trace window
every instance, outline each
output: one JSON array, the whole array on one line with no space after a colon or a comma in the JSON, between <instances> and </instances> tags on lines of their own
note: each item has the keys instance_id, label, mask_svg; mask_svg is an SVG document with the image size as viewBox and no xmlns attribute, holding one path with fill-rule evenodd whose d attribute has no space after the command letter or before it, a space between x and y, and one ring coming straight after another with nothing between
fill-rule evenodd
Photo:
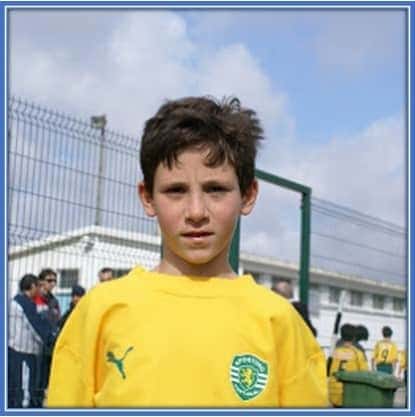
<instances>
[{"instance_id":1,"label":"window","mask_svg":"<svg viewBox=\"0 0 415 417\"><path fill-rule=\"evenodd\" d=\"M318 316L320 312L320 289L319 285L315 284L311 284L309 288L309 313Z\"/></svg>"},{"instance_id":2,"label":"window","mask_svg":"<svg viewBox=\"0 0 415 417\"><path fill-rule=\"evenodd\" d=\"M372 304L373 308L378 309L384 309L385 301L385 297L381 295L374 294L372 300Z\"/></svg>"},{"instance_id":3,"label":"window","mask_svg":"<svg viewBox=\"0 0 415 417\"><path fill-rule=\"evenodd\" d=\"M397 312L401 312L405 310L405 300L400 298L394 297L393 300L393 310Z\"/></svg>"},{"instance_id":4,"label":"window","mask_svg":"<svg viewBox=\"0 0 415 417\"><path fill-rule=\"evenodd\" d=\"M79 269L59 269L58 272L60 279L60 283L59 288L64 289L72 288L72 286L78 284L79 276Z\"/></svg>"},{"instance_id":5,"label":"window","mask_svg":"<svg viewBox=\"0 0 415 417\"><path fill-rule=\"evenodd\" d=\"M355 306L362 306L363 304L363 293L359 291L351 291L350 294L350 305Z\"/></svg>"},{"instance_id":6,"label":"window","mask_svg":"<svg viewBox=\"0 0 415 417\"><path fill-rule=\"evenodd\" d=\"M336 287L329 286L329 303L338 304L340 300L340 292L341 292L340 288Z\"/></svg>"}]
</instances>

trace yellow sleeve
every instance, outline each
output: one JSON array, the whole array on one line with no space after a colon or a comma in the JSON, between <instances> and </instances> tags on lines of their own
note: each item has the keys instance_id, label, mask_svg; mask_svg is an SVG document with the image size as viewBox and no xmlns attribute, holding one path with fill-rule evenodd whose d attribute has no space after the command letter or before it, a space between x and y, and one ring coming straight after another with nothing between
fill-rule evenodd
<instances>
[{"instance_id":1,"label":"yellow sleeve","mask_svg":"<svg viewBox=\"0 0 415 417\"><path fill-rule=\"evenodd\" d=\"M278 365L278 378L280 382L279 396L281 407L300 408L319 408L328 406L328 399L325 355L317 341L304 321L291 305L287 305L286 317L278 317L278 323L275 324Z\"/></svg>"},{"instance_id":2,"label":"yellow sleeve","mask_svg":"<svg viewBox=\"0 0 415 417\"><path fill-rule=\"evenodd\" d=\"M47 403L47 407L70 407L75 408L90 407L94 407L94 389L95 337L100 320L93 320L91 316L90 299L90 292L82 298L69 317L57 341L54 349L51 367L48 390Z\"/></svg>"}]
</instances>

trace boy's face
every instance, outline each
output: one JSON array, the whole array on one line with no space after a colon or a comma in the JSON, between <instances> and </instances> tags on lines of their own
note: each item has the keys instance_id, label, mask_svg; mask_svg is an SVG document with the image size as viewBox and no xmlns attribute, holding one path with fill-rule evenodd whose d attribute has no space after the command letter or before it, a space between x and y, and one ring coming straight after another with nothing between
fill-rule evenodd
<instances>
[{"instance_id":1,"label":"boy's face","mask_svg":"<svg viewBox=\"0 0 415 417\"><path fill-rule=\"evenodd\" d=\"M46 292L52 292L52 291L55 287L57 282L57 278L54 274L50 274L46 276L45 281L44 288Z\"/></svg>"},{"instance_id":2,"label":"boy's face","mask_svg":"<svg viewBox=\"0 0 415 417\"><path fill-rule=\"evenodd\" d=\"M36 296L38 292L38 288L36 284L32 284L31 288L29 289L28 294L29 298L35 298L35 296Z\"/></svg>"},{"instance_id":3,"label":"boy's face","mask_svg":"<svg viewBox=\"0 0 415 417\"><path fill-rule=\"evenodd\" d=\"M178 162L170 169L165 164L160 164L155 172L152 196L146 191L143 183L139 183L139 193L146 213L150 216L157 216L163 239L163 261L178 271L194 271L200 274L216 275L229 273L228 252L236 222L240 214L249 214L254 205L257 193L257 185L256 180L251 186L244 197L241 196L238 180L234 169L230 164L225 163L217 167L207 167L204 162L207 152L189 149L179 155Z\"/></svg>"},{"instance_id":4,"label":"boy's face","mask_svg":"<svg viewBox=\"0 0 415 417\"><path fill-rule=\"evenodd\" d=\"M43 280L38 280L37 285L37 293L40 295L44 295L46 291L46 282L43 278Z\"/></svg>"},{"instance_id":5,"label":"boy's face","mask_svg":"<svg viewBox=\"0 0 415 417\"><path fill-rule=\"evenodd\" d=\"M100 282L104 282L109 281L113 279L112 272L110 271L106 271L108 272L100 272L99 275L99 280Z\"/></svg>"}]
</instances>

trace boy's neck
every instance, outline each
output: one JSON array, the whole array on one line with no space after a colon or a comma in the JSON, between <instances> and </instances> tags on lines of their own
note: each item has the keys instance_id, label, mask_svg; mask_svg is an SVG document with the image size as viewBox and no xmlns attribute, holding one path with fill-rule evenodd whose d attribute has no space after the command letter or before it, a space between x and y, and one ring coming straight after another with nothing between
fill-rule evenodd
<instances>
[{"instance_id":1,"label":"boy's neck","mask_svg":"<svg viewBox=\"0 0 415 417\"><path fill-rule=\"evenodd\" d=\"M172 263L164 258L160 263L153 271L157 272L170 275L183 276L190 276L194 277L198 276L203 277L215 277L227 279L232 279L237 277L237 276L230 266L229 263L220 268L214 265L190 265L185 262L178 262Z\"/></svg>"}]
</instances>

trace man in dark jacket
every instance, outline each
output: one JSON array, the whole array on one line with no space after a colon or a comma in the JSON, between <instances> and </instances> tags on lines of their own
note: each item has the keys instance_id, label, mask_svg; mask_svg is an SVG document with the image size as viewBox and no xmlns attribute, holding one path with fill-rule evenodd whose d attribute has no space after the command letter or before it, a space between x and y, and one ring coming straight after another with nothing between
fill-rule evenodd
<instances>
[{"instance_id":1,"label":"man in dark jacket","mask_svg":"<svg viewBox=\"0 0 415 417\"><path fill-rule=\"evenodd\" d=\"M61 315L59 303L57 299L53 294L53 291L56 286L57 282L57 275L55 271L51 269L47 268L41 271L39 275L39 280L44 281L44 297L46 301L48 307L47 314L48 319L52 326L57 326Z\"/></svg>"},{"instance_id":2,"label":"man in dark jacket","mask_svg":"<svg viewBox=\"0 0 415 417\"><path fill-rule=\"evenodd\" d=\"M56 336L58 329L58 324L61 316L59 302L52 292L56 286L57 282L57 274L53 269L47 268L41 271L37 279L42 283L42 296L46 305L42 306L41 314L45 316L52 328L55 335ZM53 344L48 345L44 345L41 356L41 358L38 362L39 366L38 391L45 393L48 383L53 348Z\"/></svg>"},{"instance_id":3,"label":"man in dark jacket","mask_svg":"<svg viewBox=\"0 0 415 417\"><path fill-rule=\"evenodd\" d=\"M43 400L43 393L37 391L37 384L38 372L37 359L43 347L51 344L53 339L53 334L51 324L37 312L35 304L33 300L37 292L37 277L32 274L26 274L21 279L19 283L19 288L20 292L11 300L8 312L8 404L9 408L37 407L41 407Z\"/></svg>"}]
</instances>

